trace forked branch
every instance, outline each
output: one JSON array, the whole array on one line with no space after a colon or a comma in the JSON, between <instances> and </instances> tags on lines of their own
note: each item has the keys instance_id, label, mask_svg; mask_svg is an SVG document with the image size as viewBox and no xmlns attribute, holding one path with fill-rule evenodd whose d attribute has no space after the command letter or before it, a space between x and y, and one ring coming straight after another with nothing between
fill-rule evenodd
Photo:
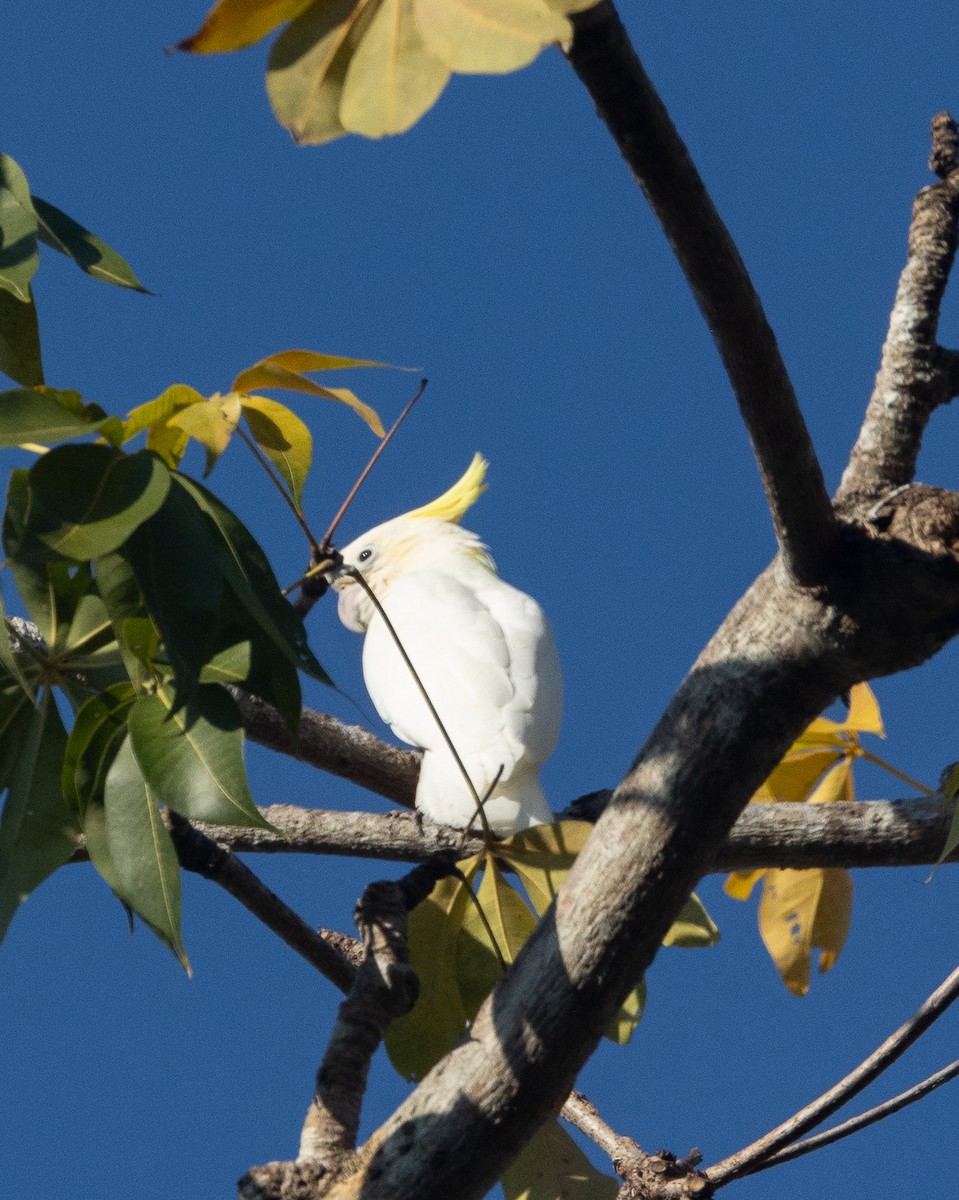
<instances>
[{"instance_id":1,"label":"forked branch","mask_svg":"<svg viewBox=\"0 0 959 1200\"><path fill-rule=\"evenodd\" d=\"M959 241L959 137L954 119L945 112L933 118L930 166L941 181L920 191L914 203L908 241L907 262L901 274L879 368L864 422L837 493L837 503L848 511L861 512L891 492L912 482L925 428L934 410L959 393L956 354L942 350L937 341L941 305Z\"/></svg>"},{"instance_id":2,"label":"forked branch","mask_svg":"<svg viewBox=\"0 0 959 1200\"><path fill-rule=\"evenodd\" d=\"M705 1170L705 1174L716 1188L737 1179L764 1169L775 1161L784 1161L795 1154L778 1155L787 1147L839 1109L872 1082L894 1062L936 1021L959 996L959 968L956 968L908 1020L878 1047L872 1054L834 1086L789 1119L747 1147Z\"/></svg>"}]
</instances>

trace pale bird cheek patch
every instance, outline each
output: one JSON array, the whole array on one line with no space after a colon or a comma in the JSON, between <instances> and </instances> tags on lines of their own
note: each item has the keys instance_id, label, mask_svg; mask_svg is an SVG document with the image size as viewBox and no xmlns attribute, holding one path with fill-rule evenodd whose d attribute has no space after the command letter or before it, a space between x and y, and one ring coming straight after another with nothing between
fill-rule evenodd
<instances>
[{"instance_id":1,"label":"pale bird cheek patch","mask_svg":"<svg viewBox=\"0 0 959 1200\"><path fill-rule=\"evenodd\" d=\"M356 633L365 633L366 626L361 615L361 606L364 595L362 588L355 583L345 587L338 595L338 616L344 626Z\"/></svg>"}]
</instances>

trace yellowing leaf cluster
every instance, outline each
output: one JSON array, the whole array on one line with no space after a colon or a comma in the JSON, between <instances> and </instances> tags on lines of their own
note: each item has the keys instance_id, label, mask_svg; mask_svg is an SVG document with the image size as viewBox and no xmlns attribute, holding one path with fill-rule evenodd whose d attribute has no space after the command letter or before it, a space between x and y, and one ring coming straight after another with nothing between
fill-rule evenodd
<instances>
[{"instance_id":1,"label":"yellowing leaf cluster","mask_svg":"<svg viewBox=\"0 0 959 1200\"><path fill-rule=\"evenodd\" d=\"M802 996L809 990L813 949L819 949L818 971L823 974L835 964L849 931L854 886L848 871L836 868L798 869L775 869L735 872L726 879L725 890L732 898L747 900L757 882L764 881L758 916L761 937L788 990ZM901 774L863 746L861 738L864 734L886 737L878 703L868 684L861 683L850 689L848 717L840 722L821 717L811 723L753 797L752 803L777 802L829 803L855 800L852 770L856 758L865 758L903 778Z\"/></svg>"},{"instance_id":2,"label":"yellowing leaf cluster","mask_svg":"<svg viewBox=\"0 0 959 1200\"><path fill-rule=\"evenodd\" d=\"M411 965L421 981L419 1000L409 1014L390 1024L385 1041L393 1066L408 1079L421 1079L459 1038L509 964L513 962L541 916L551 904L593 827L587 822L565 821L534 827L488 847L481 854L459 863L463 878L446 878L411 915L407 932ZM713 945L720 934L696 896L691 897L663 944L687 947ZM628 1042L642 1015L646 988L641 980L607 1029L607 1036L622 1044ZM506 876L509 871L517 877L527 895L525 899ZM482 872L482 880L474 897L470 888Z\"/></svg>"},{"instance_id":3,"label":"yellowing leaf cluster","mask_svg":"<svg viewBox=\"0 0 959 1200\"><path fill-rule=\"evenodd\" d=\"M386 432L377 413L348 389L324 387L311 380L306 373L351 367L379 367L387 364L299 350L288 350L266 357L237 375L227 393L206 397L192 387L177 383L154 399L133 409L122 424L121 442L126 442L145 431L147 448L156 452L171 469L177 469L191 438L205 448L207 475L229 444L243 419L250 438L275 472L297 511L301 512L303 487L312 462L312 437L305 423L289 408L272 399L251 394L254 388L280 389L333 400L351 407L379 438Z\"/></svg>"},{"instance_id":4,"label":"yellowing leaf cluster","mask_svg":"<svg viewBox=\"0 0 959 1200\"><path fill-rule=\"evenodd\" d=\"M568 15L594 6L595 0L219 0L196 33L178 44L180 49L201 53L232 51L253 43L281 25L287 25L272 49L266 85L277 118L300 143L321 144L351 132L374 138L407 131L435 102L453 73L507 73L528 65L546 45L569 42L573 34Z\"/></svg>"}]
</instances>

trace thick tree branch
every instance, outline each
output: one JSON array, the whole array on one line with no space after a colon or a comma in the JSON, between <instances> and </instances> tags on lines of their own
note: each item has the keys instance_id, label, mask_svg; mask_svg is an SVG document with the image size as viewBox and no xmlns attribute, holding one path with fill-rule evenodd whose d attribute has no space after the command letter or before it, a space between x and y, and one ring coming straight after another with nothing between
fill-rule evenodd
<instances>
[{"instance_id":1,"label":"thick tree branch","mask_svg":"<svg viewBox=\"0 0 959 1200\"><path fill-rule=\"evenodd\" d=\"M719 350L750 436L786 567L797 582L811 587L825 580L836 546L837 527L819 464L774 335L741 258L663 104L638 59L612 3L608 0L573 17L575 36L567 55L666 233Z\"/></svg>"},{"instance_id":2,"label":"thick tree branch","mask_svg":"<svg viewBox=\"0 0 959 1200\"><path fill-rule=\"evenodd\" d=\"M872 1082L894 1062L940 1017L959 996L959 968L956 968L905 1023L891 1035L866 1059L832 1088L780 1125L749 1146L707 1169L705 1173L713 1185L718 1187L762 1169L773 1156L830 1116Z\"/></svg>"},{"instance_id":3,"label":"thick tree branch","mask_svg":"<svg viewBox=\"0 0 959 1200\"><path fill-rule=\"evenodd\" d=\"M933 118L931 166L941 181L920 191L914 203L908 241L907 262L901 274L877 377L864 421L837 494L837 502L844 511L863 511L884 496L912 482L925 428L935 408L957 395L955 356L939 349L937 338L941 304L957 248L957 219L959 215L959 163L956 124L947 113Z\"/></svg>"},{"instance_id":4,"label":"thick tree branch","mask_svg":"<svg viewBox=\"0 0 959 1200\"><path fill-rule=\"evenodd\" d=\"M899 536L850 527L845 531L841 576L831 605L789 582L775 564L756 581L703 651L632 769L609 803L553 906L472 1024L469 1039L454 1049L360 1150L356 1173L333 1188L330 1196L425 1200L455 1194L465 1200L482 1195L561 1097L565 1097L619 1004L648 967L677 912L755 790L814 714L856 681L918 664L959 631L959 563L953 550L959 525L959 496L937 492L918 501L936 506L937 518L915 524L904 518ZM914 502L910 490L900 502L907 508Z\"/></svg>"},{"instance_id":5,"label":"thick tree branch","mask_svg":"<svg viewBox=\"0 0 959 1200\"><path fill-rule=\"evenodd\" d=\"M941 797L826 804L764 804L747 806L707 867L710 872L759 868L930 866L938 861L949 825L950 813ZM463 831L418 820L413 814L395 812L384 814L316 810L276 804L260 811L286 837L261 829L205 825L198 826L217 842L239 852L328 854L413 862L423 861L442 850L455 850L464 858L480 852L484 843L478 835L463 836Z\"/></svg>"}]
</instances>

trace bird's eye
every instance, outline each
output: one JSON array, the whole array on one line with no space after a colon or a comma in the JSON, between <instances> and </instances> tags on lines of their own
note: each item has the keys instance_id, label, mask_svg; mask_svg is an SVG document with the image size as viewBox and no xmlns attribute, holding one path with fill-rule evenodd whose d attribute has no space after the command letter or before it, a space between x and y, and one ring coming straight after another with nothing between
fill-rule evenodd
<instances>
[{"instance_id":1,"label":"bird's eye","mask_svg":"<svg viewBox=\"0 0 959 1200\"><path fill-rule=\"evenodd\" d=\"M370 560L373 554L373 549L367 548L360 552L357 558L358 563L364 563Z\"/></svg>"}]
</instances>

